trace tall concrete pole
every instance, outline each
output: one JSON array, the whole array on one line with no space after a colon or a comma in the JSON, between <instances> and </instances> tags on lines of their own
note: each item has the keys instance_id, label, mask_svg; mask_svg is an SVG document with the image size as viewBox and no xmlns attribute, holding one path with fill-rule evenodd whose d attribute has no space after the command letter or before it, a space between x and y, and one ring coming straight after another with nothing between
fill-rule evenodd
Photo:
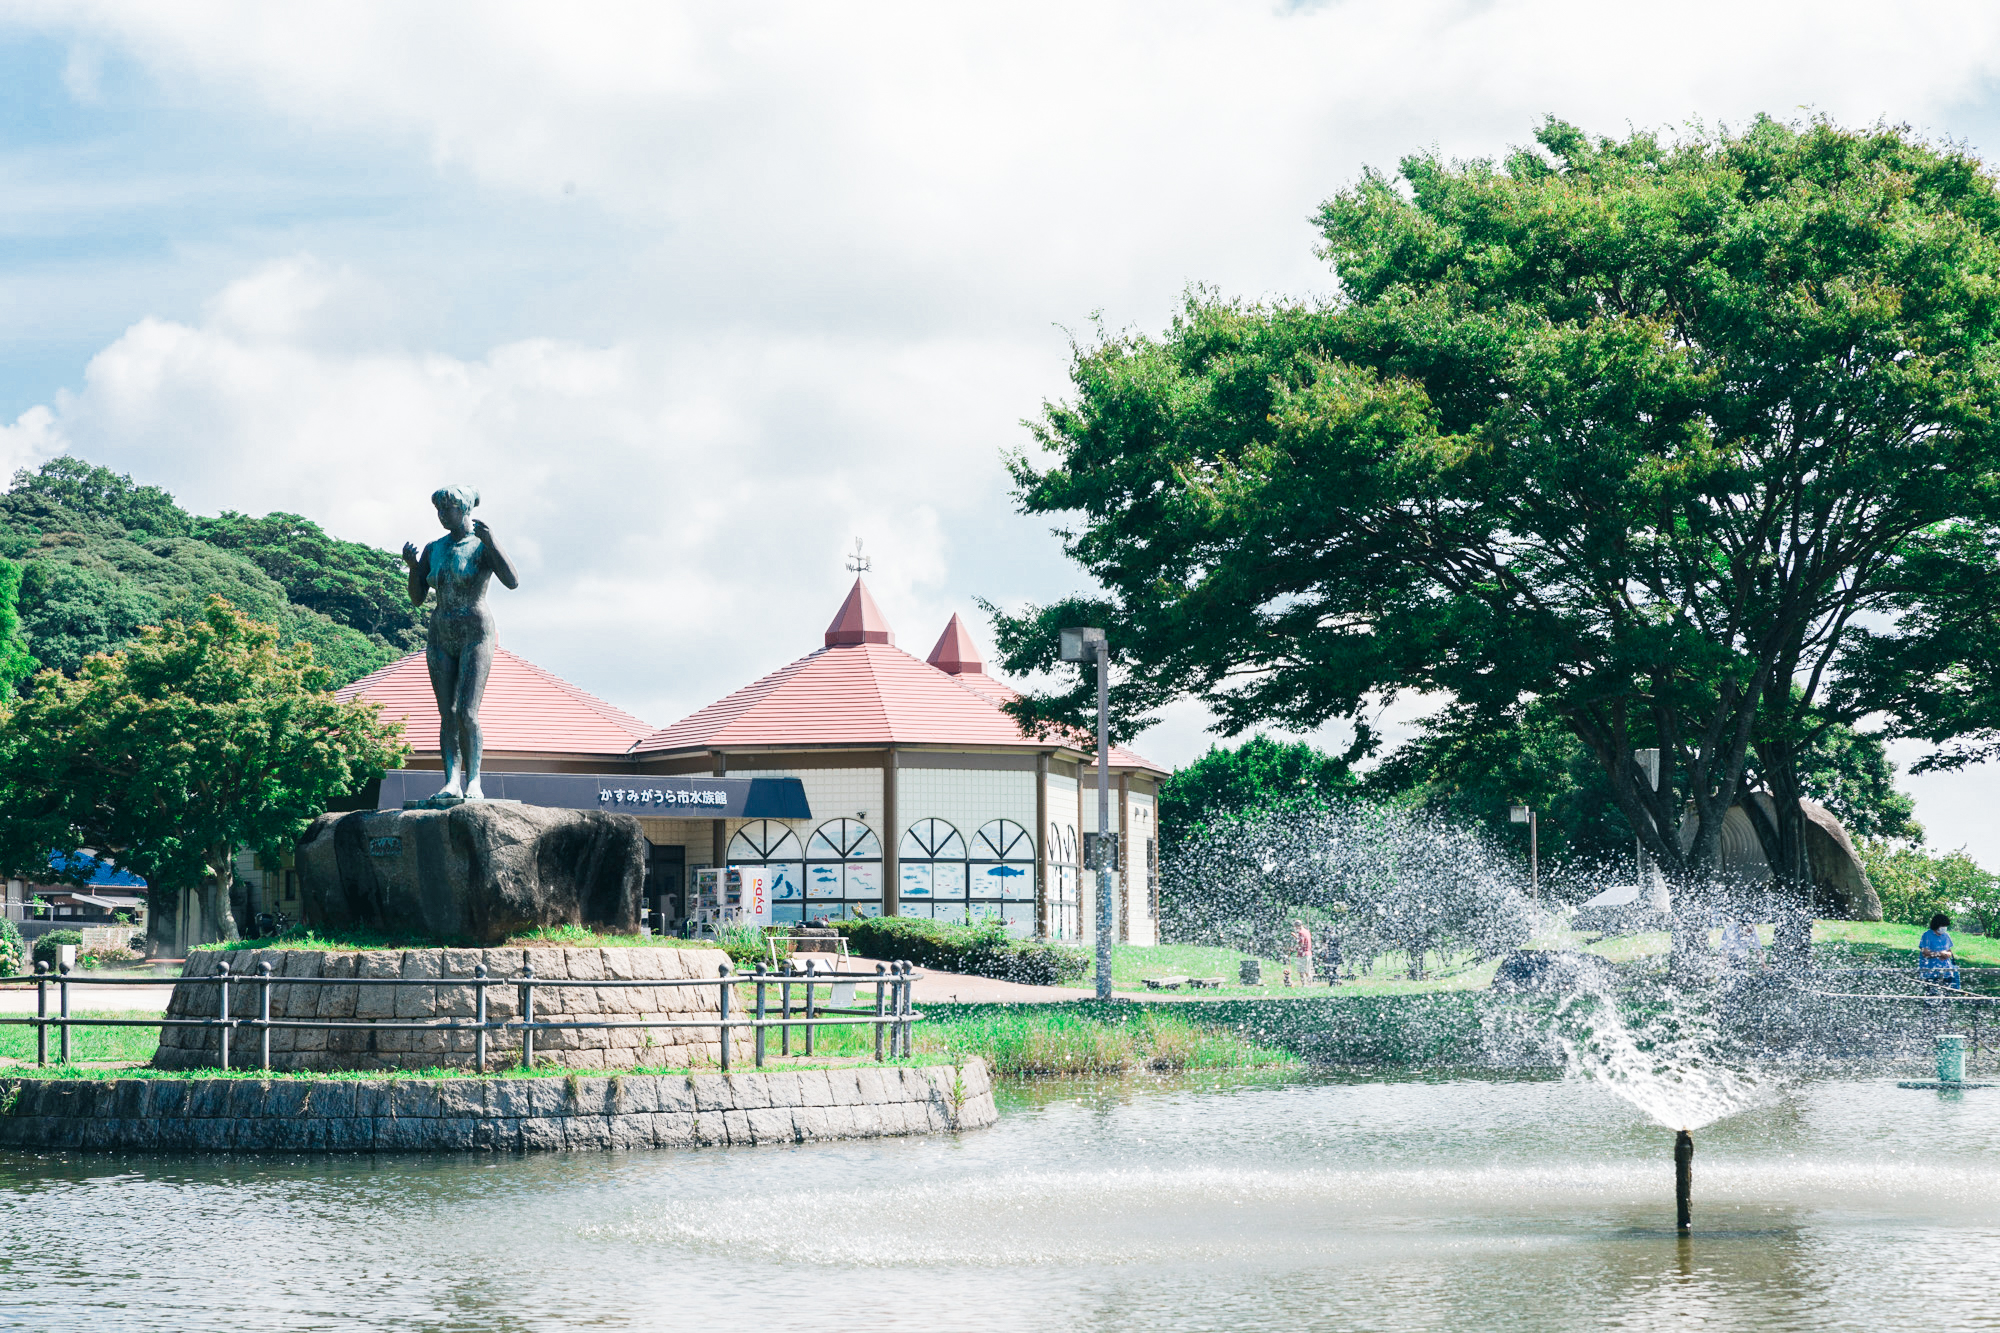
<instances>
[{"instance_id":1,"label":"tall concrete pole","mask_svg":"<svg viewBox=\"0 0 2000 1333\"><path fill-rule=\"evenodd\" d=\"M1096 997L1101 1000L1112 999L1112 943L1114 932L1112 885L1110 862L1110 799L1108 749L1108 641L1100 638L1096 644L1098 713L1097 730L1097 770L1098 792L1097 832L1095 851L1097 875L1096 932Z\"/></svg>"}]
</instances>

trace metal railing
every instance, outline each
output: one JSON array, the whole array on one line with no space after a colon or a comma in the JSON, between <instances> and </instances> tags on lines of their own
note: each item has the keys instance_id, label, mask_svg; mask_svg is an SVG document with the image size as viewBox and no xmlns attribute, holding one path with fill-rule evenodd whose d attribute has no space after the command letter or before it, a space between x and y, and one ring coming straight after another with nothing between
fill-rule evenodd
<instances>
[{"instance_id":1,"label":"metal railing","mask_svg":"<svg viewBox=\"0 0 2000 1333\"><path fill-rule=\"evenodd\" d=\"M720 964L717 978L581 980L535 977L531 961L517 978L491 978L482 962L469 977L276 977L268 960L253 974L232 974L224 957L214 975L201 977L84 979L69 969L54 974L40 961L31 975L0 977L0 983L33 982L38 992L35 1016L0 1016L0 1025L36 1027L36 1063L48 1064L48 1029L58 1029L60 1064L72 1062L72 1028L148 1027L216 1029L222 1070L231 1067L231 1035L241 1029L257 1035L260 1069L270 1069L270 1033L275 1030L346 1030L475 1033L475 1070L486 1074L491 1035L520 1034L522 1068L533 1068L535 1036L538 1032L628 1029L714 1029L718 1032L720 1072L729 1073L735 1034L745 1028L753 1030L755 1066L766 1065L768 1029L779 1029L780 1055L790 1056L793 1028L803 1028L803 1055L813 1056L816 1028L874 1026L874 1058L879 1062L912 1054L912 1025L925 1017L912 1006L913 967L910 963L877 964L874 973L817 971L810 959L803 967L771 972L761 963L745 975ZM469 1019L293 1019L271 1017L271 991L277 987L418 986L472 989L475 1014ZM716 1018L540 1021L534 1018L535 989L650 989L715 987L717 991ZM217 991L217 1016L128 1019L72 1016L71 991L76 986L212 985ZM862 984L874 987L873 1008L819 1002L817 991L831 987L836 998ZM489 1012L488 991L497 987L516 989L518 1017L494 1019ZM231 1016L231 986L256 988L257 1016ZM754 991L754 1017L735 1013L736 991ZM50 986L57 990L58 1013L49 1014Z\"/></svg>"}]
</instances>

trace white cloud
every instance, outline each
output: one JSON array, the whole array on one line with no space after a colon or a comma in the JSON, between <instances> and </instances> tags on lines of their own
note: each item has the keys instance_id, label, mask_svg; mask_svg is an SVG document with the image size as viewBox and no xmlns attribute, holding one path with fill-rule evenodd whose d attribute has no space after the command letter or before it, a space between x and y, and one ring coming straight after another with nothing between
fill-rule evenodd
<instances>
[{"instance_id":1,"label":"white cloud","mask_svg":"<svg viewBox=\"0 0 2000 1333\"><path fill-rule=\"evenodd\" d=\"M451 205L404 235L292 219L262 185L243 194L241 230L174 236L160 263L238 275L202 307L129 309L79 384L0 429L0 464L39 460L61 444L171 487L196 508L298 509L345 534L389 545L424 534L423 496L442 478L468 478L527 569L525 588L500 603L504 636L540 661L662 722L813 646L843 587L839 553L859 533L877 557L876 589L908 646L923 652L946 615L978 592L1008 604L1076 586L1039 524L1012 515L997 454L1025 442L1016 422L1062 388L1063 334L1102 308L1112 326L1158 327L1190 280L1253 296L1327 289L1307 215L1360 169L1424 148L1486 156L1525 140L1546 112L1603 132L1816 109L1850 122L1887 118L1964 136L1993 128L1989 91L2000 60L2000 11L1985 3L1871 4L1698 0L1671 9L1558 0L1273 3L765 4L25 3L11 12L70 43L72 92L101 98L139 69L153 82L141 95L296 141L302 174L330 143L402 180L416 167ZM68 195L118 217L169 211L176 187L231 198L227 144L197 185L101 171L50 185L45 151L10 180L11 208L54 216ZM1181 709L1159 734L1158 758L1183 760L1207 743L1195 714Z\"/></svg>"},{"instance_id":2,"label":"white cloud","mask_svg":"<svg viewBox=\"0 0 2000 1333\"><path fill-rule=\"evenodd\" d=\"M935 425L994 378L1018 375L1005 349L938 343L900 348L809 341L637 342L596 348L538 338L503 345L476 359L325 344L323 323L379 296L368 281L301 258L271 265L226 288L200 325L143 319L91 361L81 390L24 416L3 438L10 457L29 462L63 448L170 487L190 508L301 511L336 533L391 548L433 535L425 498L437 484L463 480L482 492L482 512L525 570L521 592L497 595L505 643L663 723L815 646L841 595L840 548L862 533L880 570L870 579L885 602L907 608L905 645L927 647L951 609L942 594L954 552L975 568L1003 554L978 550L984 517L1002 507L994 437L968 439Z\"/></svg>"}]
</instances>

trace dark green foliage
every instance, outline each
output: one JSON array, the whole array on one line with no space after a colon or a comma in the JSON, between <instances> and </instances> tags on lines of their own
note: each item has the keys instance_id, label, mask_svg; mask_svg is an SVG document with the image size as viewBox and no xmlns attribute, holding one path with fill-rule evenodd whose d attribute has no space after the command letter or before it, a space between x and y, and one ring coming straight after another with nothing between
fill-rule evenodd
<instances>
[{"instance_id":1,"label":"dark green foliage","mask_svg":"<svg viewBox=\"0 0 2000 1333\"><path fill-rule=\"evenodd\" d=\"M406 570L394 553L331 537L310 520L295 514L273 513L260 519L227 510L214 519L195 519L195 534L208 544L245 555L280 585L291 601L398 649L409 652L422 647L422 613L409 602Z\"/></svg>"},{"instance_id":2,"label":"dark green foliage","mask_svg":"<svg viewBox=\"0 0 2000 1333\"><path fill-rule=\"evenodd\" d=\"M881 961L907 961L922 967L1038 985L1072 985L1081 981L1090 965L1088 954L1081 948L1049 942L1011 939L998 924L973 926L913 918L879 917L834 923L846 934L852 952Z\"/></svg>"},{"instance_id":3,"label":"dark green foliage","mask_svg":"<svg viewBox=\"0 0 2000 1333\"><path fill-rule=\"evenodd\" d=\"M279 631L282 643L308 643L338 685L356 679L417 646L419 620L409 605L399 563L392 554L329 537L306 519L280 513L257 519L232 513L205 520L182 512L165 491L66 456L15 476L12 489L0 496L0 552L23 562L19 599L22 644L38 665L74 676L85 658L130 644L142 626L197 618L209 597L219 597ZM5 648L0 648L0 681L5 679Z\"/></svg>"},{"instance_id":4,"label":"dark green foliage","mask_svg":"<svg viewBox=\"0 0 2000 1333\"><path fill-rule=\"evenodd\" d=\"M59 947L65 945L77 946L80 950L84 939L78 930L58 929L44 934L33 942L32 962L45 964L52 970L56 967Z\"/></svg>"},{"instance_id":5,"label":"dark green foliage","mask_svg":"<svg viewBox=\"0 0 2000 1333\"><path fill-rule=\"evenodd\" d=\"M1923 829L1914 819L1915 800L1894 787L1895 770L1881 735L1857 732L1844 724L1832 723L1820 730L1799 760L1799 781L1804 794L1826 807L1855 836L1923 841Z\"/></svg>"},{"instance_id":6,"label":"dark green foliage","mask_svg":"<svg viewBox=\"0 0 2000 1333\"><path fill-rule=\"evenodd\" d=\"M1350 766L1350 756L1333 756L1305 742L1279 742L1259 734L1231 750L1213 744L1204 756L1170 775L1160 787L1160 823L1165 837L1172 838L1178 831L1192 830L1219 816L1243 814L1258 810L1319 808L1354 793L1358 785Z\"/></svg>"},{"instance_id":7,"label":"dark green foliage","mask_svg":"<svg viewBox=\"0 0 2000 1333\"><path fill-rule=\"evenodd\" d=\"M1070 399L1049 404L1034 429L1043 453L1013 463L1022 510L1062 516L1067 551L1104 591L1098 601L998 618L1006 667L1048 666L1056 622L1086 612L1110 631L1126 729L1171 697L1200 697L1231 733L1269 720L1302 731L1334 717L1364 718L1399 692L1441 692L1488 720L1543 703L1596 761L1615 804L1666 872L1691 889L1708 881L1725 816L1755 777L1773 790L1780 827L1757 829L1781 878L1801 884L1804 845L1797 805L1817 732L1885 706L1907 732L1946 740L1983 718L2000 635L1949 631L1996 621L1987 553L2000 544L2000 289L2000 197L1985 166L1963 151L1887 125L1861 130L1760 118L1741 131L1593 138L1553 119L1503 164L1409 157L1398 181L1372 171L1327 202L1319 219L1339 298L1252 306L1197 290L1163 336L1106 336L1075 351ZM1062 668L1073 685L1024 704L1028 721L1082 724L1093 700L1084 673ZM1644 782L1631 754L1655 746L1665 754L1659 783ZM1696 822L1690 846L1675 835L1690 805Z\"/></svg>"},{"instance_id":8,"label":"dark green foliage","mask_svg":"<svg viewBox=\"0 0 2000 1333\"><path fill-rule=\"evenodd\" d=\"M60 532L77 532L89 535L129 535L139 538L187 535L191 529L191 518L159 487L134 484L132 478L69 456L60 456L33 471L19 471L3 502L9 525L38 535Z\"/></svg>"},{"instance_id":9,"label":"dark green foliage","mask_svg":"<svg viewBox=\"0 0 2000 1333\"><path fill-rule=\"evenodd\" d=\"M36 661L25 647L18 610L23 571L21 565L0 557L0 702L12 696L15 685L35 669Z\"/></svg>"},{"instance_id":10,"label":"dark green foliage","mask_svg":"<svg viewBox=\"0 0 2000 1333\"><path fill-rule=\"evenodd\" d=\"M1591 871L1632 858L1631 829L1616 804L1602 767L1549 707L1538 702L1491 719L1463 707L1451 707L1423 724L1417 736L1397 749L1368 774L1363 785L1370 796L1419 805L1446 815L1455 822L1480 824L1527 861L1529 830L1509 818L1512 804L1527 805L1537 812L1544 874L1566 863Z\"/></svg>"},{"instance_id":11,"label":"dark green foliage","mask_svg":"<svg viewBox=\"0 0 2000 1333\"><path fill-rule=\"evenodd\" d=\"M38 666L74 676L89 655L111 651L135 637L142 625L158 623L162 616L159 601L131 582L84 564L57 558L32 559L25 565L21 598L25 638Z\"/></svg>"}]
</instances>

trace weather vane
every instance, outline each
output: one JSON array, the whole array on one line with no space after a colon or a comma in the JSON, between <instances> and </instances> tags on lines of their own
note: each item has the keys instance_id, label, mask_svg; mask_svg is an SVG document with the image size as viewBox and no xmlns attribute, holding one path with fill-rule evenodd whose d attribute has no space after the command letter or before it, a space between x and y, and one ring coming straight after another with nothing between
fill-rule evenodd
<instances>
[{"instance_id":1,"label":"weather vane","mask_svg":"<svg viewBox=\"0 0 2000 1333\"><path fill-rule=\"evenodd\" d=\"M863 554L863 548L862 539L856 536L853 551L846 559L845 566L848 571L859 575L870 571L872 567L872 560Z\"/></svg>"}]
</instances>

